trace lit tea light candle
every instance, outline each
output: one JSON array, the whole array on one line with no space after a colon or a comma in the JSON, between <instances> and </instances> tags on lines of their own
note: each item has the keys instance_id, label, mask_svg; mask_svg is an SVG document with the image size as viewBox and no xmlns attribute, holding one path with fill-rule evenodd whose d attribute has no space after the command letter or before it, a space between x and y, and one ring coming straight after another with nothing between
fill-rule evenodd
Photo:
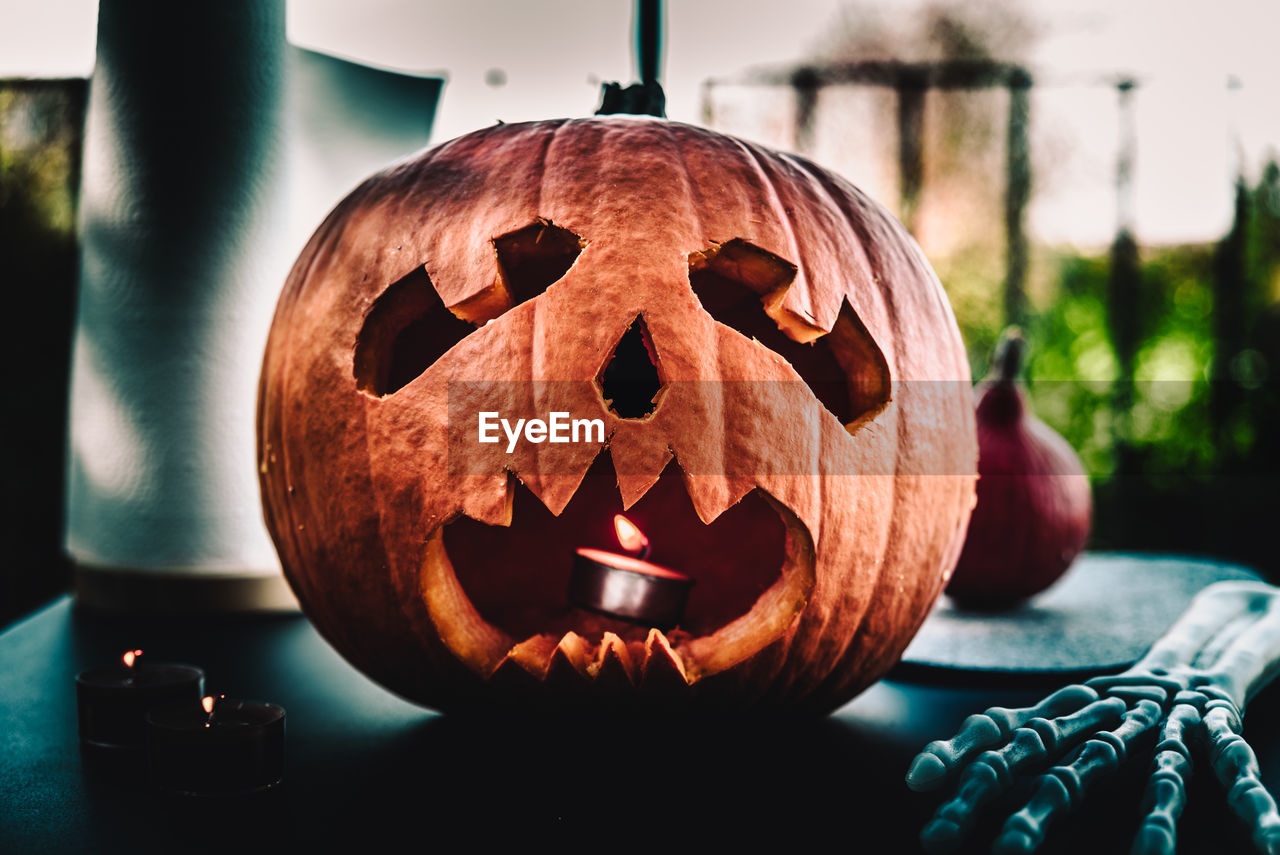
<instances>
[{"instance_id":1,"label":"lit tea light candle","mask_svg":"<svg viewBox=\"0 0 1280 855\"><path fill-rule=\"evenodd\" d=\"M115 748L140 748L145 742L145 714L153 707L179 702L195 703L203 692L204 673L201 669L185 664L145 661L141 649L125 651L117 665L83 671L76 679L80 739L88 746Z\"/></svg>"},{"instance_id":2,"label":"lit tea light candle","mask_svg":"<svg viewBox=\"0 0 1280 855\"><path fill-rule=\"evenodd\" d=\"M231 699L220 695L203 697L200 702L155 708L147 716L147 737L152 783L162 791L186 795L235 795L259 792L278 785L283 780L285 709L274 704Z\"/></svg>"},{"instance_id":3,"label":"lit tea light candle","mask_svg":"<svg viewBox=\"0 0 1280 855\"><path fill-rule=\"evenodd\" d=\"M620 513L614 517L615 534L626 555L590 548L577 548L569 583L568 598L572 605L644 625L665 628L677 625L681 620L694 580L685 574L645 560L650 552L650 541L639 528Z\"/></svg>"}]
</instances>

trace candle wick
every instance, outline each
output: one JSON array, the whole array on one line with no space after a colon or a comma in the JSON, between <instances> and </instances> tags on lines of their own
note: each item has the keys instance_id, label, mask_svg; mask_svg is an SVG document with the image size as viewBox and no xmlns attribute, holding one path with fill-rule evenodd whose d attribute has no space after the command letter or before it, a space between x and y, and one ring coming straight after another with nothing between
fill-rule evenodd
<instances>
[{"instance_id":1,"label":"candle wick","mask_svg":"<svg viewBox=\"0 0 1280 855\"><path fill-rule=\"evenodd\" d=\"M651 545L647 540L640 548L638 556L639 560L647 560L651 552Z\"/></svg>"}]
</instances>

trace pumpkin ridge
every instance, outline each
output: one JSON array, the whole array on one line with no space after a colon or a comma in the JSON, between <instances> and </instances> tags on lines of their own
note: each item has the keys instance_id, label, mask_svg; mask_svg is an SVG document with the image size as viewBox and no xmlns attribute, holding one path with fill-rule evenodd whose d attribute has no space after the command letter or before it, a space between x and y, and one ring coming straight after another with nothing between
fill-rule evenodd
<instances>
[{"instance_id":1,"label":"pumpkin ridge","mask_svg":"<svg viewBox=\"0 0 1280 855\"><path fill-rule=\"evenodd\" d=\"M294 335L293 315L299 310L300 298L322 258L321 247L330 249L338 242L345 227L346 217L339 211L347 206L345 199L326 218L308 243L286 279L285 293L289 299L281 299L269 332L269 339L284 336L286 342L292 342ZM283 471L286 490L297 484L290 455L285 453L284 442L278 451L272 451L272 437L264 437L260 430L260 477L264 486L268 484L273 454ZM275 504L284 519L283 534L291 548L292 555L301 556L307 554L302 548L292 504L286 499ZM299 349L286 343L273 350L269 340L267 354L282 352L283 356L279 369L280 383L287 384L294 375L292 363ZM276 408L276 434L282 438L290 433L286 428L290 423L288 408L282 401ZM304 608L313 595L313 580L308 577L303 585L296 586L295 592ZM373 187L374 177L361 183L356 194ZM282 562L288 576L289 562ZM265 370L261 386L267 386ZM278 529L269 526L274 538Z\"/></svg>"},{"instance_id":2,"label":"pumpkin ridge","mask_svg":"<svg viewBox=\"0 0 1280 855\"><path fill-rule=\"evenodd\" d=\"M695 180L686 158L681 139L677 136L676 125L668 124L665 128L669 140L675 151L677 162L685 178L684 187L685 197L689 202L687 214L691 216L695 225L695 234L702 235L706 234L705 224L700 212L704 201L699 183ZM679 126L682 133L685 126Z\"/></svg>"},{"instance_id":3,"label":"pumpkin ridge","mask_svg":"<svg viewBox=\"0 0 1280 855\"><path fill-rule=\"evenodd\" d=\"M825 507L828 500L827 475L822 468L821 445L815 445L813 449L812 470L816 474L808 481L812 495L811 502L814 507ZM793 656L802 656L807 635L797 631L787 636L781 656L784 662L790 661ZM787 671L787 676L772 682L765 698L784 698L799 676ZM821 554L824 539L828 536L822 516L818 515L816 519L810 523L814 551ZM816 642L825 635L829 617L825 617L811 633ZM819 568L815 566L815 587L819 584L816 580ZM811 591L811 597L817 592Z\"/></svg>"},{"instance_id":4,"label":"pumpkin ridge","mask_svg":"<svg viewBox=\"0 0 1280 855\"><path fill-rule=\"evenodd\" d=\"M774 170L778 166L795 166L782 153L773 158L763 158L751 148L771 188L796 249L795 262L796 274L788 284L785 292L779 295L769 308L769 313L788 336L798 341L808 341L829 333L834 325L834 317L828 325L819 314L822 305L815 306L815 300L825 295L830 287L825 275L815 280L813 274L817 265L811 264L811 254L807 250L807 241L800 238L802 231L808 231L809 223L797 223L795 211L809 207L804 199L796 200L790 197L787 186L780 183ZM787 299L793 292L797 295L792 306L786 305ZM793 320L788 323L780 319L788 316ZM803 327L803 331L794 330L797 325ZM820 296L813 293L819 289L823 292ZM801 286L798 290L794 290L798 282Z\"/></svg>"},{"instance_id":5,"label":"pumpkin ridge","mask_svg":"<svg viewBox=\"0 0 1280 855\"><path fill-rule=\"evenodd\" d=\"M560 132L569 124L568 120L562 120L552 124L552 130L546 137L541 147L541 151L538 159L537 174L540 178L534 198L534 211L538 212L542 211L548 171L548 164L551 151Z\"/></svg>"},{"instance_id":6,"label":"pumpkin ridge","mask_svg":"<svg viewBox=\"0 0 1280 855\"><path fill-rule=\"evenodd\" d=\"M787 290L794 286L798 277L804 276L804 283L808 285L809 279L805 269L804 253L800 248L794 221L787 211L778 188L769 172L765 167L765 161L762 155L749 143L735 138L734 141L739 149L744 152L756 175L761 187L766 188L771 200L772 213L776 222L782 226L787 238L791 262L796 268L796 276L787 284ZM783 299L779 299L776 305L781 306Z\"/></svg>"},{"instance_id":7,"label":"pumpkin ridge","mask_svg":"<svg viewBox=\"0 0 1280 855\"><path fill-rule=\"evenodd\" d=\"M886 542L890 544L900 544L904 541L902 537L903 515L898 512L903 504L903 493L907 483L907 478L895 478L893 484L890 522L886 536ZM886 590L892 582L885 572L887 561L882 561L876 565L876 580L873 585L871 598L864 608L859 620L864 621L867 613L878 603L892 601L886 595ZM854 634L839 659L849 656L851 650L857 650L864 638L865 631ZM894 443L895 453L895 472L902 453L902 443ZM890 661L897 661L902 651L889 652ZM877 671L884 670L878 661L875 667ZM910 642L908 637L902 644L902 649Z\"/></svg>"},{"instance_id":8,"label":"pumpkin ridge","mask_svg":"<svg viewBox=\"0 0 1280 855\"><path fill-rule=\"evenodd\" d=\"M834 190L828 176L821 174L807 159L784 153L780 157L791 163L816 186L840 214L844 225L848 227L856 239L852 244L858 252L858 257L853 265L854 269L863 274L864 282L879 282L882 272L866 248L871 244L870 235L860 218L854 216L849 204L848 194L844 192L844 188L837 186L841 193ZM854 305L852 293L862 294L860 289L850 287L850 283L845 281L832 313L832 329L838 320L842 302L848 302L851 310L860 323L870 332L870 328L859 307ZM892 320L892 289L890 288L885 302ZM830 307L823 305L823 312L832 311ZM879 337L872 334L873 340L880 341ZM858 193L857 188L849 187L853 192ZM883 355L885 349L881 345L880 349Z\"/></svg>"},{"instance_id":9,"label":"pumpkin ridge","mask_svg":"<svg viewBox=\"0 0 1280 855\"><path fill-rule=\"evenodd\" d=\"M885 567L889 564L888 553L898 541L902 526L898 513L901 501L899 480L895 478L891 495L891 507L893 512L881 542L875 553L884 557L874 565L874 580L871 584L868 598L853 605L852 618L861 629L847 639L830 656L830 662L824 666L831 669L826 676L804 694L829 692L842 693L849 687L841 681L848 679L836 664L856 656L855 650L861 645L865 632L867 614L875 602L881 601L887 586ZM895 459L901 455L901 443L893 443L895 450ZM827 619L817 631L818 636L826 634ZM850 611L840 616L840 622L850 619ZM815 671L821 672L823 667L814 667ZM928 614L927 609L921 620Z\"/></svg>"},{"instance_id":10,"label":"pumpkin ridge","mask_svg":"<svg viewBox=\"0 0 1280 855\"><path fill-rule=\"evenodd\" d=\"M844 295L855 315L876 341L881 342L884 336L882 331L873 328L869 322L871 311L877 308L885 314L885 325L892 329L901 329L910 326L903 317L895 280L885 272L886 260L880 252L872 252L870 248L878 245L869 226L869 220L878 213L872 210L870 215L856 211L851 207L852 200L869 201L856 188L849 186L847 193L836 177L825 174L803 159L790 157L834 202L843 215L844 221L857 237L857 245L864 261L866 272L873 283L887 282L888 286L874 289L872 298L876 305L863 307L853 305L853 293L862 294L862 289L846 288ZM897 367L901 361L897 350L902 344L900 336L892 336L892 347L879 346L881 353L886 360L891 379L899 377ZM936 284L941 300L945 303L945 293L928 265L911 264L917 272L925 272ZM914 246L914 241L899 225L901 242ZM945 315L954 322L954 317L948 305ZM966 378L968 373L966 364L962 369ZM921 376L912 380L925 380Z\"/></svg>"}]
</instances>

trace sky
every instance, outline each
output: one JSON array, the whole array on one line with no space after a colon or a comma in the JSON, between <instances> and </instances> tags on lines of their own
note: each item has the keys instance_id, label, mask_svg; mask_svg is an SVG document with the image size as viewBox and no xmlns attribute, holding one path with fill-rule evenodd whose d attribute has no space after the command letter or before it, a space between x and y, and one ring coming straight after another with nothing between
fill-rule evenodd
<instances>
[{"instance_id":1,"label":"sky","mask_svg":"<svg viewBox=\"0 0 1280 855\"><path fill-rule=\"evenodd\" d=\"M1009 0L1035 23L1039 33L1027 61L1046 86L1033 114L1033 133L1071 153L1054 179L1039 186L1029 214L1031 234L1042 241L1096 244L1108 240L1117 219L1112 181L1119 129L1115 94L1101 82L1117 75L1134 75L1141 83L1133 104L1138 147L1134 191L1134 228L1143 243L1216 240L1230 224L1232 178L1239 167L1255 178L1266 158L1280 154L1280 57L1273 44L1280 27L1280 3L1272 0ZM631 0L290 0L288 30L293 43L387 67L440 74L447 78L433 137L436 142L494 122L590 114L598 103L601 80L632 81ZM703 81L735 77L750 67L787 65L810 57L837 27L855 27L871 3L890 15L910 16L924 0L668 0L663 75L670 119L699 122ZM92 70L96 0L0 0L0 76L86 75ZM1229 75L1242 85L1229 91Z\"/></svg>"}]
</instances>

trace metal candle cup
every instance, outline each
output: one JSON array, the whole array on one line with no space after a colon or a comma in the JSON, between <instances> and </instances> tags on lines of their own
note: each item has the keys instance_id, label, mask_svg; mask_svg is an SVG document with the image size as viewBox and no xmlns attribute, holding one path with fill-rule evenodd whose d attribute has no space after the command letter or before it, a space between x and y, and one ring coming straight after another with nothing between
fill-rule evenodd
<instances>
[{"instance_id":1,"label":"metal candle cup","mask_svg":"<svg viewBox=\"0 0 1280 855\"><path fill-rule=\"evenodd\" d=\"M569 602L580 607L633 622L660 628L672 627L680 623L693 582L691 578L668 568L633 557L596 549L581 548L576 550L568 591Z\"/></svg>"},{"instance_id":2,"label":"metal candle cup","mask_svg":"<svg viewBox=\"0 0 1280 855\"><path fill-rule=\"evenodd\" d=\"M80 738L85 745L102 748L139 748L145 743L145 715L153 707L180 702L198 705L203 690L204 672L199 668L186 664L139 661L135 661L141 651L129 651L118 665L86 670L76 677L79 728Z\"/></svg>"},{"instance_id":3,"label":"metal candle cup","mask_svg":"<svg viewBox=\"0 0 1280 855\"><path fill-rule=\"evenodd\" d=\"M152 783L162 791L185 795L213 796L240 795L262 791L278 785L283 780L285 709L273 704L221 698L209 713L198 702L154 709L147 715L147 740Z\"/></svg>"}]
</instances>

